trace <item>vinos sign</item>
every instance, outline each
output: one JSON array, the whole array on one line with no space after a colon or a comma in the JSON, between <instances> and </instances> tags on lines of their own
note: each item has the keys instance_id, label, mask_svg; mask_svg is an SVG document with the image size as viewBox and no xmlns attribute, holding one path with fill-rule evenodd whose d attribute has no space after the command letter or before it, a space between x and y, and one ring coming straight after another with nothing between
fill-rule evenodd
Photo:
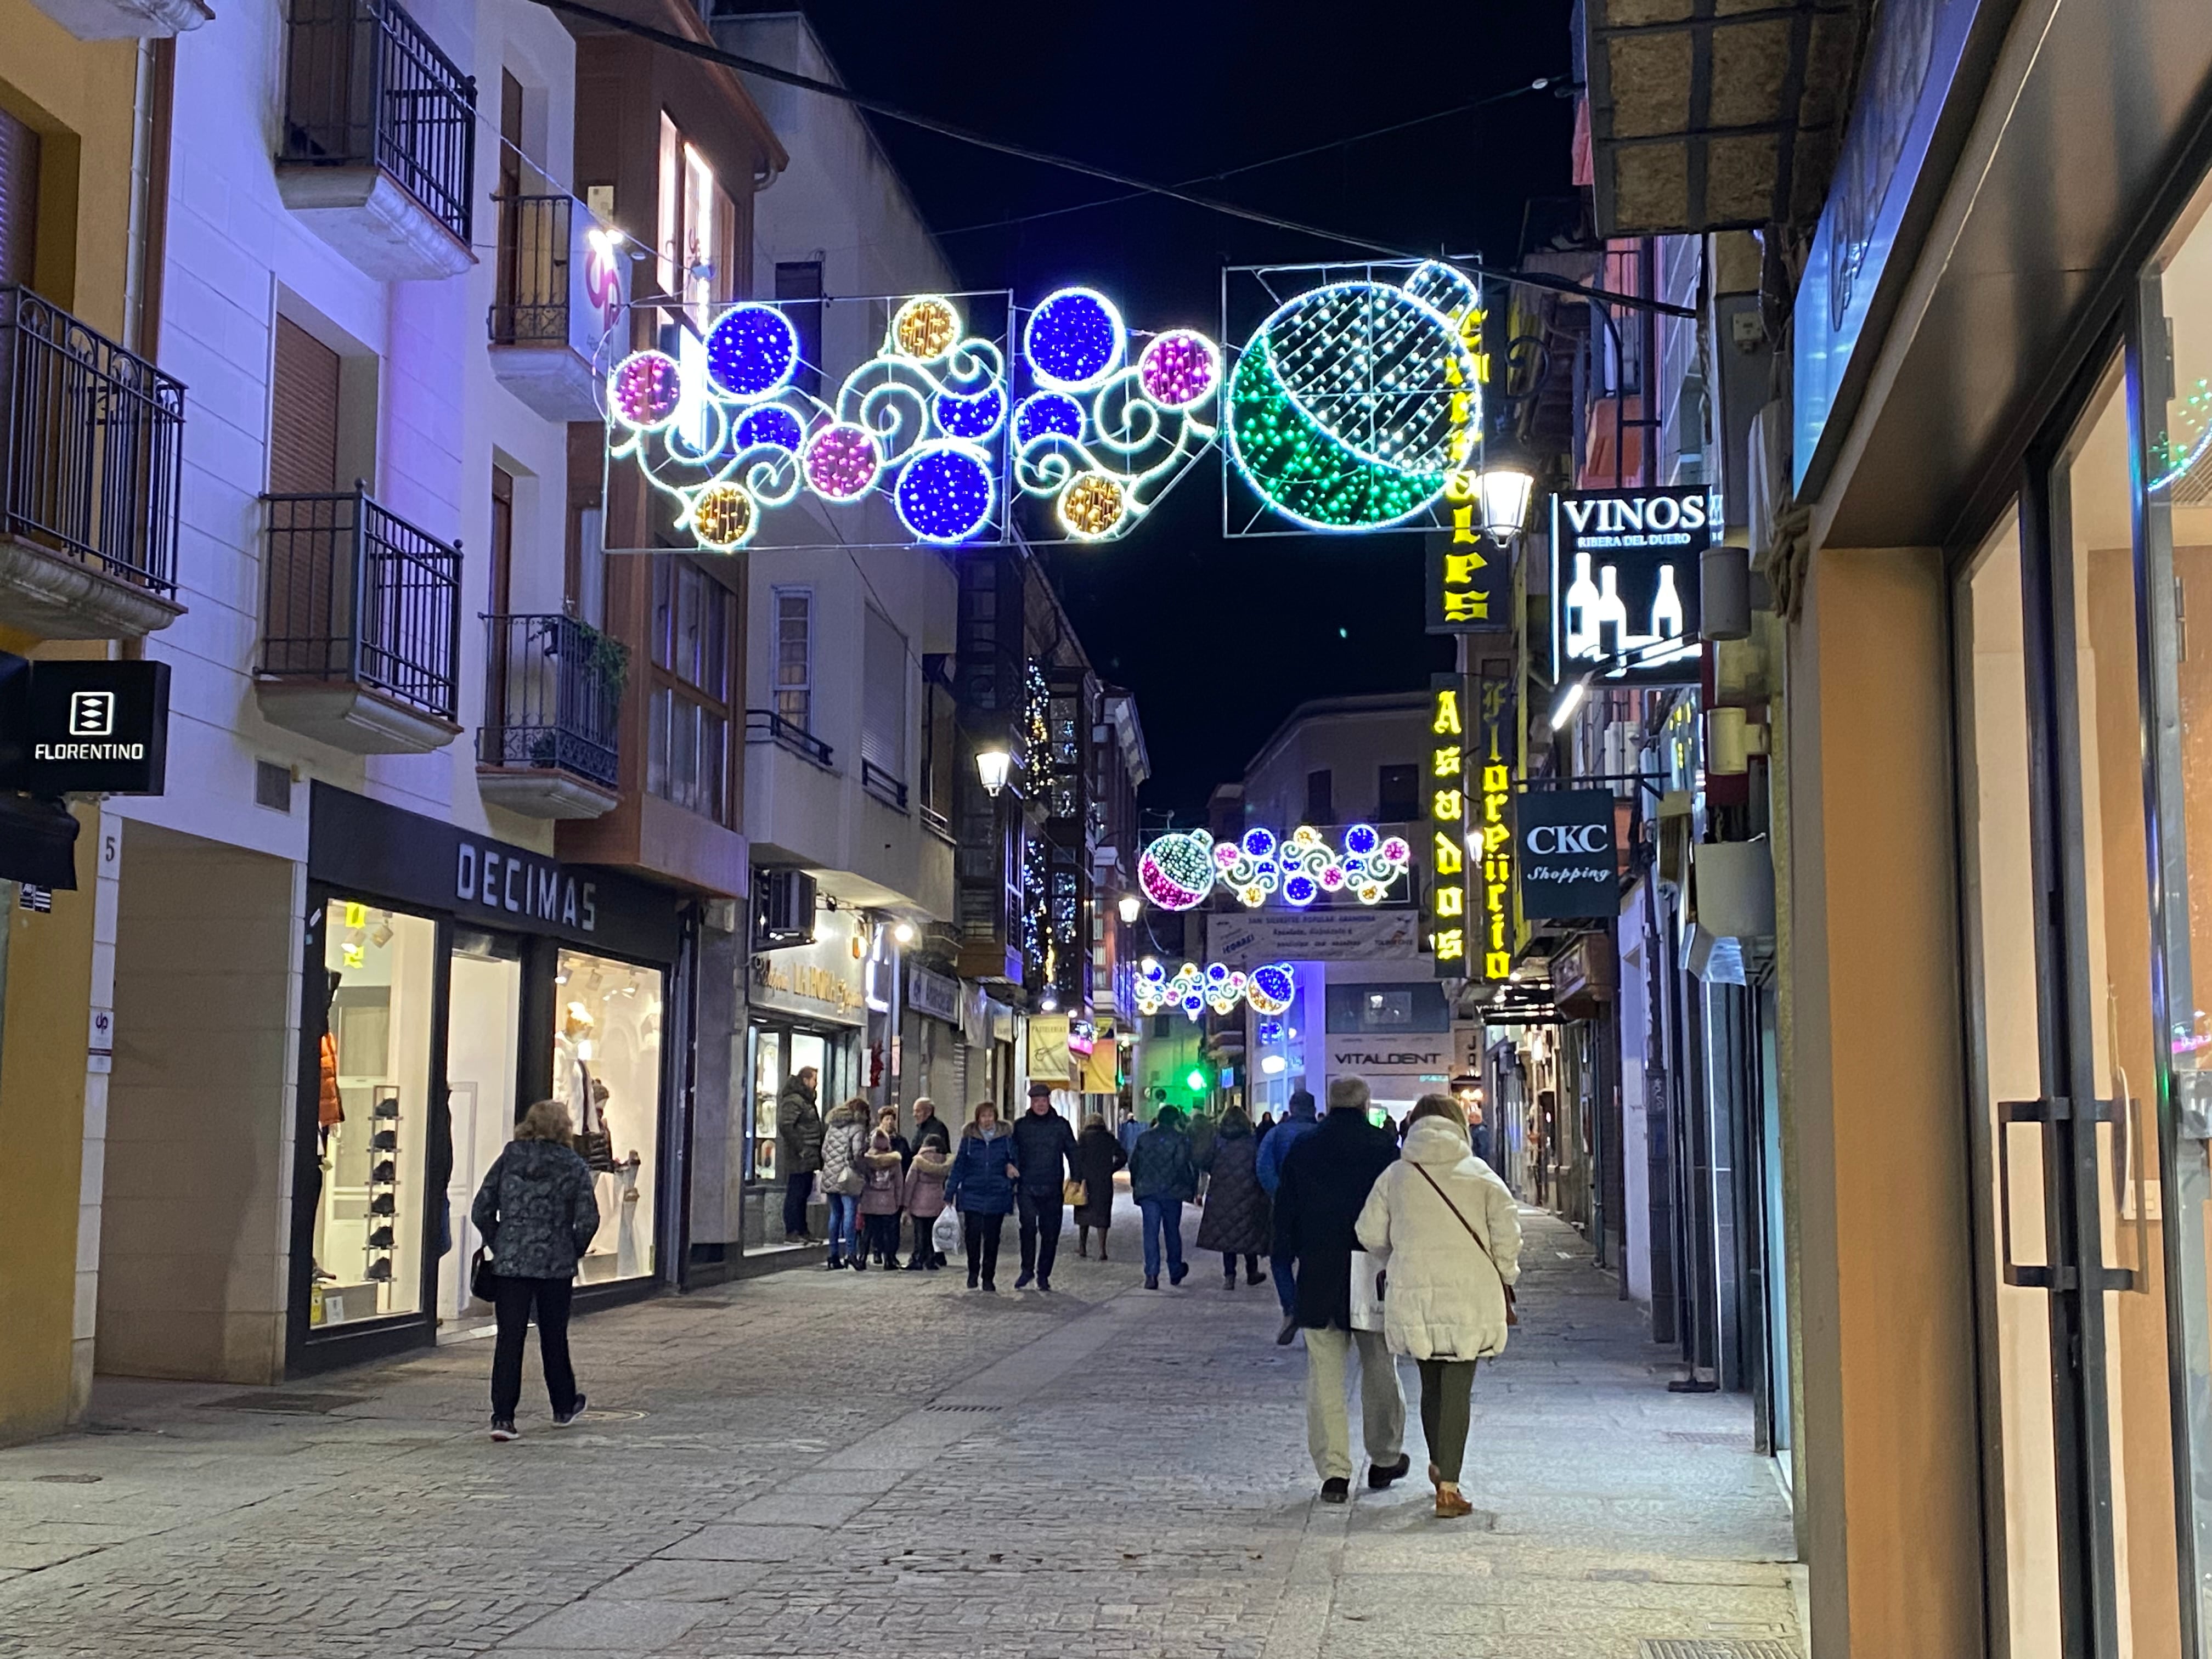
<instances>
[{"instance_id":1,"label":"vinos sign","mask_svg":"<svg viewBox=\"0 0 2212 1659\"><path fill-rule=\"evenodd\" d=\"M1699 558L1711 544L1712 507L1704 485L1662 489L1565 493L1554 497L1552 525L1553 649L1559 678L1586 674L1596 686L1695 684L1700 678Z\"/></svg>"}]
</instances>

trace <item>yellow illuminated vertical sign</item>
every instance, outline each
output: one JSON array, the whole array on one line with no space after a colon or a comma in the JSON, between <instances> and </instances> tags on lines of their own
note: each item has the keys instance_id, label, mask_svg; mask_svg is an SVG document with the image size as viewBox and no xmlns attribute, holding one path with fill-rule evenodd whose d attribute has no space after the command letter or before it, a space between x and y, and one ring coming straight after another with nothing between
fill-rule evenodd
<instances>
[{"instance_id":1,"label":"yellow illuminated vertical sign","mask_svg":"<svg viewBox=\"0 0 2212 1659\"><path fill-rule=\"evenodd\" d=\"M1512 955L1512 842L1510 825L1513 765L1507 753L1510 745L1506 727L1509 689L1504 680L1483 680L1479 687L1478 734L1478 799L1480 867L1480 924L1481 934L1480 977L1495 981L1510 977ZM1470 850L1475 846L1474 836L1469 836Z\"/></svg>"},{"instance_id":2,"label":"yellow illuminated vertical sign","mask_svg":"<svg viewBox=\"0 0 2212 1659\"><path fill-rule=\"evenodd\" d=\"M1455 676L1432 690L1431 734L1425 786L1431 826L1431 854L1430 940L1436 974L1441 977L1467 977L1470 947L1466 854L1470 807L1467 787L1466 689Z\"/></svg>"}]
</instances>

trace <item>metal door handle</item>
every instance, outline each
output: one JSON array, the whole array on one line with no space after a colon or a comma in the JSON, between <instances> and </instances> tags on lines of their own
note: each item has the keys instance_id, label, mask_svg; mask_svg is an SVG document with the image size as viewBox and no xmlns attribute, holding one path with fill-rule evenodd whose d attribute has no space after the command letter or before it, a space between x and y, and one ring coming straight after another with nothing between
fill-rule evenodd
<instances>
[{"instance_id":1,"label":"metal door handle","mask_svg":"<svg viewBox=\"0 0 2212 1659\"><path fill-rule=\"evenodd\" d=\"M2002 1277L2006 1285L2062 1291L2074 1289L2077 1279L2073 1268L2046 1264L2019 1264L2014 1261L2011 1214L2013 1206L2009 1164L2009 1127L2017 1123L2034 1123L2047 1132L2039 1138L2047 1154L2048 1126L2070 1116L2070 1103L2063 1098L1998 1103L1996 1162L1998 1172Z\"/></svg>"}]
</instances>

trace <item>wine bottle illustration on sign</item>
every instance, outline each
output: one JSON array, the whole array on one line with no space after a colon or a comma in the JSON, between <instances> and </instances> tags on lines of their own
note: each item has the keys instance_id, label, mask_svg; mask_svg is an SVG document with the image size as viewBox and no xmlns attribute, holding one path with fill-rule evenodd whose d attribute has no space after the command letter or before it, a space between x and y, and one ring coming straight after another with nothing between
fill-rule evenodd
<instances>
[{"instance_id":1,"label":"wine bottle illustration on sign","mask_svg":"<svg viewBox=\"0 0 2212 1659\"><path fill-rule=\"evenodd\" d=\"M1590 555L1578 550L1574 556L1575 575L1565 598L1565 653L1570 659L1598 654L1595 611L1600 595L1590 577Z\"/></svg>"},{"instance_id":2,"label":"wine bottle illustration on sign","mask_svg":"<svg viewBox=\"0 0 2212 1659\"><path fill-rule=\"evenodd\" d=\"M1600 568L1600 592L1594 614L1593 635L1599 656L1619 656L1631 645L1626 605L1616 592L1617 569L1609 564ZM1609 624L1613 630L1609 648L1605 632Z\"/></svg>"},{"instance_id":3,"label":"wine bottle illustration on sign","mask_svg":"<svg viewBox=\"0 0 2212 1659\"><path fill-rule=\"evenodd\" d=\"M1674 566L1670 563L1661 567L1659 586L1651 613L1651 633L1654 641L1680 639L1683 632L1684 618L1680 598L1675 586Z\"/></svg>"}]
</instances>

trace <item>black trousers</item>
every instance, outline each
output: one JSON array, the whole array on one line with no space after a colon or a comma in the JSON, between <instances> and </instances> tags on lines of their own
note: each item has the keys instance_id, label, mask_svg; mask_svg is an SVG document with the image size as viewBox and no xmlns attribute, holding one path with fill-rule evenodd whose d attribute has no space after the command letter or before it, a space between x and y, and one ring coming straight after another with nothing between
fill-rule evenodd
<instances>
[{"instance_id":1,"label":"black trousers","mask_svg":"<svg viewBox=\"0 0 2212 1659\"><path fill-rule=\"evenodd\" d=\"M865 1247L868 1253L880 1260L895 1257L897 1248L898 1218L896 1214L870 1214L861 1218L865 1233Z\"/></svg>"},{"instance_id":2,"label":"black trousers","mask_svg":"<svg viewBox=\"0 0 2212 1659\"><path fill-rule=\"evenodd\" d=\"M521 1394L523 1358L528 1324L534 1312L539 1331L540 1353L550 1403L556 1416L568 1414L576 1401L577 1389L568 1350L568 1332L573 1285L570 1279L501 1276L496 1279L496 1334L492 1375L492 1417L498 1421L514 1418Z\"/></svg>"},{"instance_id":3,"label":"black trousers","mask_svg":"<svg viewBox=\"0 0 2212 1659\"><path fill-rule=\"evenodd\" d=\"M982 1282L994 1285L996 1267L1005 1216L1003 1212L989 1214L963 1212L963 1220L970 1284L975 1283L980 1274Z\"/></svg>"},{"instance_id":4,"label":"black trousers","mask_svg":"<svg viewBox=\"0 0 2212 1659\"><path fill-rule=\"evenodd\" d=\"M1225 1251L1222 1253L1225 1276L1232 1281L1236 1279L1237 1253ZM1244 1257L1248 1276L1256 1279L1258 1273L1258 1255L1253 1253L1245 1253Z\"/></svg>"},{"instance_id":5,"label":"black trousers","mask_svg":"<svg viewBox=\"0 0 2212 1659\"><path fill-rule=\"evenodd\" d=\"M811 1172L799 1172L787 1176L784 1205L784 1228L787 1235L804 1234L806 1229L807 1212L814 1176Z\"/></svg>"},{"instance_id":6,"label":"black trousers","mask_svg":"<svg viewBox=\"0 0 2212 1659\"><path fill-rule=\"evenodd\" d=\"M913 1236L912 1256L926 1261L936 1260L933 1239L934 1218L911 1216Z\"/></svg>"},{"instance_id":7,"label":"black trousers","mask_svg":"<svg viewBox=\"0 0 2212 1659\"><path fill-rule=\"evenodd\" d=\"M1063 1202L1060 1193L1042 1194L1018 1193L1018 1197L1022 1274L1049 1279L1055 1261L1062 1220Z\"/></svg>"}]
</instances>

